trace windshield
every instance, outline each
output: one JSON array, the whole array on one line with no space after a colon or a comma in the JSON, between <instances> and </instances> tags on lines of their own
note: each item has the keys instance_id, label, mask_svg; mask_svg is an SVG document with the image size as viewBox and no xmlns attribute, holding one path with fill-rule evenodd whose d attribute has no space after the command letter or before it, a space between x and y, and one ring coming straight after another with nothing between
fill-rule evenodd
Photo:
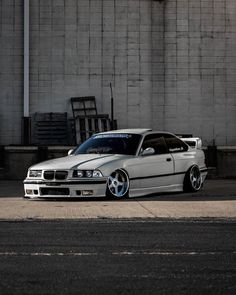
<instances>
[{"instance_id":1,"label":"windshield","mask_svg":"<svg viewBox=\"0 0 236 295\"><path fill-rule=\"evenodd\" d=\"M92 136L91 138L86 141L76 149L74 154L76 155L81 154L92 154L96 153L101 154L116 154L135 155L141 138L141 135L135 134L120 134L117 133L113 134L100 134Z\"/></svg>"}]
</instances>

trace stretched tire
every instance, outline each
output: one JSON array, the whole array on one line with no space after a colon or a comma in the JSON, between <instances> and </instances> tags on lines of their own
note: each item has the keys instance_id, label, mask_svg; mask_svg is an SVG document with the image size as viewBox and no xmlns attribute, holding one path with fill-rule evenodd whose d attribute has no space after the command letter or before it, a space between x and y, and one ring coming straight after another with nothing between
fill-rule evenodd
<instances>
[{"instance_id":1,"label":"stretched tire","mask_svg":"<svg viewBox=\"0 0 236 295\"><path fill-rule=\"evenodd\" d=\"M196 192L200 190L202 186L202 178L201 173L198 166L197 165L193 165L187 172L185 176L184 183L184 191L189 192Z\"/></svg>"},{"instance_id":2,"label":"stretched tire","mask_svg":"<svg viewBox=\"0 0 236 295\"><path fill-rule=\"evenodd\" d=\"M122 199L128 197L129 191L129 178L127 174L124 170L120 169L118 169L111 173L111 174L108 179L107 186L107 193L106 193L108 197L117 198Z\"/></svg>"}]
</instances>

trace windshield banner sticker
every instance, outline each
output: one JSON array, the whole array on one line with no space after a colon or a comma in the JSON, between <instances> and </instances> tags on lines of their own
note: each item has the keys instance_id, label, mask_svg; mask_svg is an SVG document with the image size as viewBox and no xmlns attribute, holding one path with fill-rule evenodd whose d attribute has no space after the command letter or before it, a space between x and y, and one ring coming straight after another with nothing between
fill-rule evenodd
<instances>
[{"instance_id":1,"label":"windshield banner sticker","mask_svg":"<svg viewBox=\"0 0 236 295\"><path fill-rule=\"evenodd\" d=\"M105 138L130 138L133 136L129 134L101 134L100 135L96 135L92 138L94 139Z\"/></svg>"}]
</instances>

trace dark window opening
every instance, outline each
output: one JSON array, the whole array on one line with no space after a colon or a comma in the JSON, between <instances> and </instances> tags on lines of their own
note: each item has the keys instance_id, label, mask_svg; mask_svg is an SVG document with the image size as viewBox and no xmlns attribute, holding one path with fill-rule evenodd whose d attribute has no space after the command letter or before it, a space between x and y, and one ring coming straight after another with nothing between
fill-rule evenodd
<instances>
[{"instance_id":1,"label":"dark window opening","mask_svg":"<svg viewBox=\"0 0 236 295\"><path fill-rule=\"evenodd\" d=\"M188 145L178 138L170 134L165 134L164 137L165 137L165 141L167 145L168 149L170 153L183 152L187 151L188 149Z\"/></svg>"},{"instance_id":2,"label":"dark window opening","mask_svg":"<svg viewBox=\"0 0 236 295\"><path fill-rule=\"evenodd\" d=\"M86 141L80 146L77 148L74 154L76 155L79 154L116 154L135 155L137 151L137 149L141 139L141 135L135 134L122 134L115 133L111 134L100 134L92 136L91 138Z\"/></svg>"},{"instance_id":3,"label":"dark window opening","mask_svg":"<svg viewBox=\"0 0 236 295\"><path fill-rule=\"evenodd\" d=\"M156 134L150 134L145 137L142 147L142 149L141 151L145 150L147 148L152 148L155 150L155 154L164 154L168 153L168 150L164 139L162 135Z\"/></svg>"}]
</instances>

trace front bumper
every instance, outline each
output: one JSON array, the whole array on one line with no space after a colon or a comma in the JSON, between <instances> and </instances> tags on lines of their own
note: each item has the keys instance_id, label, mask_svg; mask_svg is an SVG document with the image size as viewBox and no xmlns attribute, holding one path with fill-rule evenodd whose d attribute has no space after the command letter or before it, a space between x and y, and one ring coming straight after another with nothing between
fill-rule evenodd
<instances>
[{"instance_id":1,"label":"front bumper","mask_svg":"<svg viewBox=\"0 0 236 295\"><path fill-rule=\"evenodd\" d=\"M63 181L52 181L25 179L24 183L25 198L66 198L71 197L69 198L77 197L75 198L88 197L104 197L106 194L107 178L103 177L104 178L94 179L67 180Z\"/></svg>"}]
</instances>

